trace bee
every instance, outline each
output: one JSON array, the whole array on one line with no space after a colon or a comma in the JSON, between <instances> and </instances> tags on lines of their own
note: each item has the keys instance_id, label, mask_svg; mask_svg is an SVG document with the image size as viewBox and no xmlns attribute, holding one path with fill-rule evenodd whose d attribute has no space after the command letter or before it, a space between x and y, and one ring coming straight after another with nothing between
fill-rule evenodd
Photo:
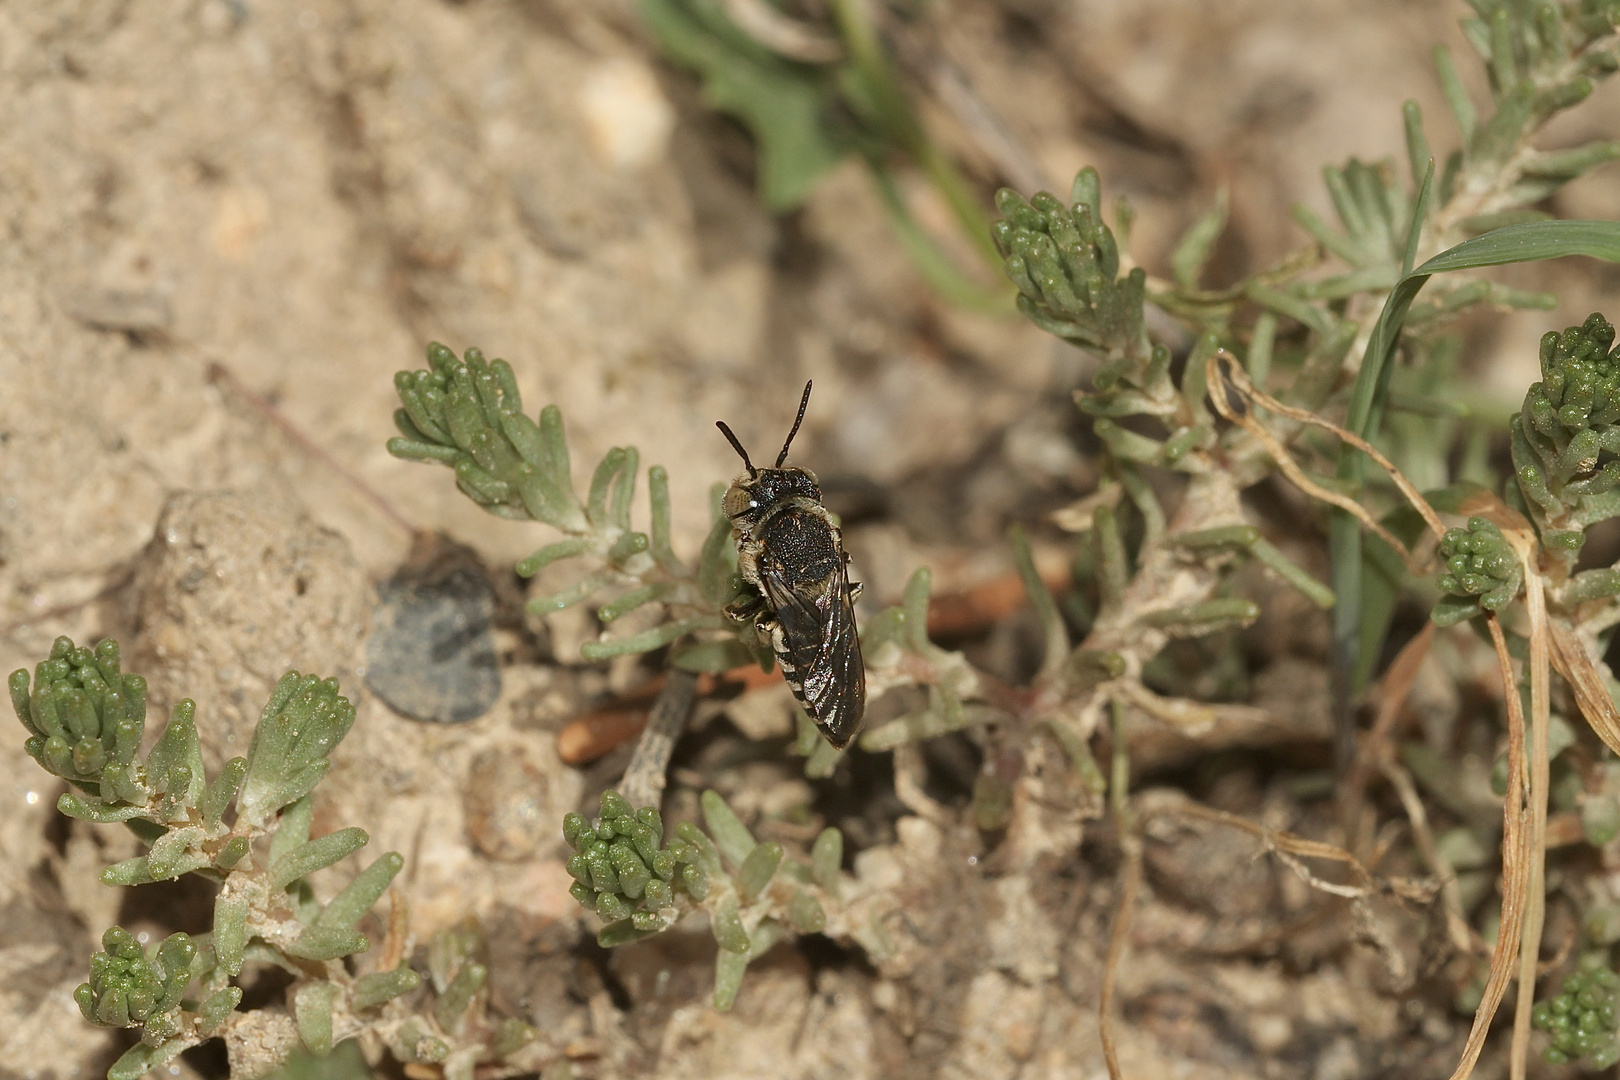
<instances>
[{"instance_id":1,"label":"bee","mask_svg":"<svg viewBox=\"0 0 1620 1080\"><path fill-rule=\"evenodd\" d=\"M849 582L848 557L842 546L840 529L823 505L817 479L807 468L784 467L791 443L804 418L813 384L807 381L794 423L773 468L756 468L738 439L722 420L716 424L743 460L747 472L737 475L723 498L722 511L730 521L746 595L726 608L729 617L752 625L760 639L769 643L796 698L829 742L842 750L858 731L865 709L865 672L853 607L862 586Z\"/></svg>"}]
</instances>

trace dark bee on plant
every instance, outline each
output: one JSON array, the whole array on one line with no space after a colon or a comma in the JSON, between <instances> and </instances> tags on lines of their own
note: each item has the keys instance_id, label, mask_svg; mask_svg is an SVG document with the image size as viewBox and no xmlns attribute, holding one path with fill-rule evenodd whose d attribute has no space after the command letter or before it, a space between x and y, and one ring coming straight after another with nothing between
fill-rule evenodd
<instances>
[{"instance_id":1,"label":"dark bee on plant","mask_svg":"<svg viewBox=\"0 0 1620 1080\"><path fill-rule=\"evenodd\" d=\"M865 675L853 605L862 587L848 580L848 557L842 546L840 530L823 504L816 477L806 468L784 467L790 446L804 418L812 386L807 381L796 418L773 468L755 468L742 444L723 421L716 424L743 459L747 471L734 479L724 498L721 509L730 521L739 556L739 572L747 586L744 596L726 608L728 617L751 624L761 639L769 643L797 700L831 744L840 749L847 745L859 728L865 708Z\"/></svg>"}]
</instances>

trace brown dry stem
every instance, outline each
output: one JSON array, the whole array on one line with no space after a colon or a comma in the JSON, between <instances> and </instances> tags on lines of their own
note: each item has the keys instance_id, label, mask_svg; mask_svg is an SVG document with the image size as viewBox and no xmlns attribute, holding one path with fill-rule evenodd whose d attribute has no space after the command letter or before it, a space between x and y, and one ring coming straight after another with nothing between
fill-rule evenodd
<instances>
[{"instance_id":1,"label":"brown dry stem","mask_svg":"<svg viewBox=\"0 0 1620 1080\"><path fill-rule=\"evenodd\" d=\"M1121 700L1111 701L1113 749L1109 791L1110 803L1124 858L1120 896L1112 926L1099 999L1099 1032L1110 1080L1124 1080L1112 1026L1113 1003L1118 972L1129 942L1129 933L1143 872L1142 843L1137 816L1132 806L1129 792L1130 766L1127 735L1128 713Z\"/></svg>"},{"instance_id":2,"label":"brown dry stem","mask_svg":"<svg viewBox=\"0 0 1620 1080\"><path fill-rule=\"evenodd\" d=\"M1543 580L1526 559L1526 597L1529 617L1531 716L1529 836L1526 845L1530 866L1519 966L1519 986L1510 1059L1511 1080L1523 1080L1525 1075L1538 960L1545 914L1545 866L1547 809L1550 781L1548 734L1550 724L1549 677L1549 633ZM1517 697L1509 687L1509 697Z\"/></svg>"},{"instance_id":3,"label":"brown dry stem","mask_svg":"<svg viewBox=\"0 0 1620 1080\"><path fill-rule=\"evenodd\" d=\"M1390 460L1357 435L1309 412L1287 406L1254 387L1231 354L1219 349L1206 363L1206 378L1212 387L1219 388L1208 396L1222 417L1246 430L1274 460L1283 474L1305 494L1343 509L1400 554L1410 573L1421 574L1426 570L1430 555L1410 551L1355 499L1317 484L1305 474L1286 447L1255 417L1252 406L1259 405L1286 417L1326 430L1367 455L1387 473L1403 495L1420 514L1437 540L1445 531L1436 512ZM1247 409L1241 413L1233 408L1225 390L1229 389L1243 398Z\"/></svg>"},{"instance_id":4,"label":"brown dry stem","mask_svg":"<svg viewBox=\"0 0 1620 1080\"><path fill-rule=\"evenodd\" d=\"M1386 756L1380 766L1383 774L1400 799L1411 826L1414 840L1423 859L1440 884L1445 911L1448 936L1454 948L1465 955L1483 953L1483 942L1468 922L1455 872L1438 849L1428 822L1427 814L1410 773L1391 757Z\"/></svg>"},{"instance_id":5,"label":"brown dry stem","mask_svg":"<svg viewBox=\"0 0 1620 1080\"><path fill-rule=\"evenodd\" d=\"M1602 673L1584 635L1569 626L1562 619L1549 619L1547 623L1551 645L1551 659L1558 672L1570 686L1580 711L1594 731L1611 751L1620 754L1620 715L1608 690Z\"/></svg>"},{"instance_id":6,"label":"brown dry stem","mask_svg":"<svg viewBox=\"0 0 1620 1080\"><path fill-rule=\"evenodd\" d=\"M1345 899L1361 899L1381 890L1373 875L1353 854L1338 846L1306 838L1284 830L1275 830L1234 814L1187 801L1161 808L1156 812L1194 818L1247 832L1259 840L1264 850L1275 856L1313 889ZM1348 868L1357 884L1344 884L1325 880L1310 870L1302 859L1319 859L1338 863ZM1393 891L1403 895L1420 896L1429 891L1410 882L1389 882Z\"/></svg>"},{"instance_id":7,"label":"brown dry stem","mask_svg":"<svg viewBox=\"0 0 1620 1080\"><path fill-rule=\"evenodd\" d=\"M1124 1080L1111 1022L1118 970L1127 947L1132 918L1142 880L1142 854L1140 837L1132 832L1120 835L1125 858L1120 897L1113 922L1099 1000L1099 1026L1102 1046L1110 1080Z\"/></svg>"},{"instance_id":8,"label":"brown dry stem","mask_svg":"<svg viewBox=\"0 0 1620 1080\"><path fill-rule=\"evenodd\" d=\"M1403 495L1420 514L1437 539L1443 535L1444 527L1434 509L1393 463L1374 446L1356 434L1311 412L1284 404L1253 385L1243 368L1230 353L1220 349L1206 364L1206 379L1212 379L1220 373L1247 399L1277 414L1326 431L1365 454L1387 473ZM1223 402L1217 401L1217 407L1230 419ZM1223 359L1226 363L1225 372L1221 371L1220 364Z\"/></svg>"},{"instance_id":9,"label":"brown dry stem","mask_svg":"<svg viewBox=\"0 0 1620 1080\"><path fill-rule=\"evenodd\" d=\"M1403 646L1384 675L1379 691L1378 712L1373 725L1361 745L1360 752L1344 785L1341 796L1341 819L1349 826L1359 813L1366 784L1373 770L1383 771L1392 758L1390 737L1419 671L1427 658L1434 638L1435 625L1426 621L1421 631Z\"/></svg>"},{"instance_id":10,"label":"brown dry stem","mask_svg":"<svg viewBox=\"0 0 1620 1080\"><path fill-rule=\"evenodd\" d=\"M1466 1080L1472 1073L1514 970L1531 883L1530 810L1525 748L1525 720L1505 636L1494 612L1486 619L1498 660L1508 719L1508 782L1504 805L1502 910L1499 931L1492 953L1486 984L1461 1059L1450 1080Z\"/></svg>"}]
</instances>

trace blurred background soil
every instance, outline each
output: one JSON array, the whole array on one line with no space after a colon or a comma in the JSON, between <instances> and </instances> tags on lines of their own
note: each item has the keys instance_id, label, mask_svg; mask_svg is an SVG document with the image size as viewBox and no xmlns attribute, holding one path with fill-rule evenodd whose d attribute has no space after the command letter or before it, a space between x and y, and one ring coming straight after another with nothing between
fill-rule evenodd
<instances>
[{"instance_id":1,"label":"blurred background soil","mask_svg":"<svg viewBox=\"0 0 1620 1080\"><path fill-rule=\"evenodd\" d=\"M554 732L574 714L645 679L642 666L580 667L581 622L496 619L504 688L494 710L464 726L421 725L387 710L360 682L376 586L405 560L413 536L267 419L245 387L383 496L412 527L443 530L478 553L504 597L520 587L506 567L548 540L545 530L483 515L450 478L388 457L395 369L420 366L429 339L510 359L529 407L562 406L579 476L613 444L629 442L672 475L677 551L693 555L707 529L709 487L738 468L712 421L725 417L759 457L784 433L806 377L817 387L794 457L822 476L873 605L893 602L916 564L933 566L937 593L961 592L1008 572L1002 534L1092 489L1096 478L1069 394L1090 368L1086 357L1016 319L961 313L930 294L896 243L866 172L851 160L816 187L803 210L772 217L754 196L752 147L740 126L706 109L694 78L659 61L628 0L44 0L0 6L0 672L38 662L56 635L120 637L131 667L152 679L155 716L191 695L214 763L241 751L260 703L286 667L339 676L361 713L320 802L317 831L357 823L408 860L402 882L419 941L470 911L484 918L496 958L496 1007L529 1020L578 1077L1074 1077L1100 1074L1096 987L1114 903L1117 850L1106 837L1054 855L1040 874L999 876L978 832L905 815L882 759L859 762L813 792L785 753L736 749L787 732L783 703L704 723L674 774L670 807L690 813L692 790L717 785L754 824L797 806L847 829L861 874L892 875L912 904L899 960L882 968L821 938L754 965L733 1014L708 1008L713 943L700 927L604 955L568 892L555 823L616 778L624 754L582 772L557 761ZM1136 206L1135 258L1160 273L1172 243L1226 185L1233 211L1211 275L1217 283L1277 259L1304 240L1285 211L1296 200L1328 213L1320 165L1401 153L1400 103L1416 98L1445 149L1430 46L1462 45L1453 1L934 0L929 34L1027 152L1027 176L1009 177L937 101L922 110L981 190L1032 179L1061 192L1083 164ZM1171 830L1150 838L1148 891L1121 986L1125 1069L1135 1077L1444 1075L1464 1029L1443 995L1415 993L1372 934L1337 925L1245 837ZM207 892L155 885L123 896L94 877L130 840L56 815L57 786L24 755L18 730L0 742L0 1077L99 1076L124 1043L83 1023L70 996L102 928L204 929ZM1510 282L1559 292L1565 308L1469 323L1470 392L1509 410L1534 376L1537 337L1613 304L1620 278L1585 262L1515 272ZM1256 702L1318 763L1327 755L1323 619L1275 588L1249 644ZM1268 764L1210 762L1183 776L1205 802L1294 829L1304 820ZM1554 147L1614 133L1616 83L1542 140ZM1620 217L1612 173L1600 173L1557 196L1560 216ZM969 747L945 740L928 761L947 805L974 775ZM1016 615L975 646L1015 675L1032 638ZM914 211L950 242L944 212L918 187ZM188 1053L184 1070L221 1076L220 1055ZM1423 926L1402 924L1400 946L1415 957Z\"/></svg>"}]
</instances>

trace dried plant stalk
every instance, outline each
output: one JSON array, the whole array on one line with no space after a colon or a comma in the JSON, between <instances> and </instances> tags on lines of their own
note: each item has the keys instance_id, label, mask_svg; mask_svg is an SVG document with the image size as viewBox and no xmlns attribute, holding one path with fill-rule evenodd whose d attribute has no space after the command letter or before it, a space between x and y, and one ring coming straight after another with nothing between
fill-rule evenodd
<instances>
[{"instance_id":1,"label":"dried plant stalk","mask_svg":"<svg viewBox=\"0 0 1620 1080\"><path fill-rule=\"evenodd\" d=\"M1127 734L1128 714L1123 702L1116 699L1111 704L1114 743L1110 782L1110 804L1125 860L1121 881L1121 892L1112 926L1099 999L1099 1032L1110 1080L1124 1080L1112 1026L1113 1005L1119 967L1128 946L1130 928L1142 879L1142 844L1137 817L1131 805L1129 790L1130 768Z\"/></svg>"},{"instance_id":2,"label":"dried plant stalk","mask_svg":"<svg viewBox=\"0 0 1620 1080\"><path fill-rule=\"evenodd\" d=\"M1235 378L1238 369L1233 361L1226 383L1222 383L1221 356L1231 360L1230 355L1219 351L1206 363L1206 375L1218 390L1209 396L1220 416L1249 432L1274 460L1283 474L1297 487L1311 497L1345 510L1397 552L1413 575L1424 573L1427 559L1411 552L1357 501L1341 493L1325 488L1311 480L1293 459L1286 447L1253 414L1252 407L1241 414L1233 409L1224 389L1229 386L1251 403L1274 407L1286 415L1309 416L1316 425L1332 432L1358 448L1369 447L1350 432L1298 410L1289 409L1255 389L1245 378ZM1402 476L1398 482L1438 537L1445 532L1433 510ZM1398 478L1399 473L1387 459L1379 455L1375 460Z\"/></svg>"},{"instance_id":3,"label":"dried plant stalk","mask_svg":"<svg viewBox=\"0 0 1620 1080\"><path fill-rule=\"evenodd\" d=\"M1449 1080L1467 1080L1475 1068L1493 1019L1512 976L1531 885L1530 867L1534 860L1530 840L1530 818L1528 782L1525 755L1525 721L1505 637L1497 616L1493 613L1486 619L1498 660L1508 716L1508 779L1504 805L1502 910L1497 940L1493 949L1485 988L1459 1064Z\"/></svg>"},{"instance_id":4,"label":"dried plant stalk","mask_svg":"<svg viewBox=\"0 0 1620 1080\"><path fill-rule=\"evenodd\" d=\"M1420 514L1437 539L1444 534L1444 527L1431 505L1391 461L1374 446L1356 434L1311 412L1286 405L1254 386L1243 369L1229 353L1219 350L1206 362L1206 378L1219 385L1221 375L1247 399L1285 417L1326 431L1365 454L1387 473L1405 498ZM1218 410L1229 420L1233 419L1228 404L1212 396ZM1268 442L1266 450L1277 457ZM1402 550L1402 545L1394 544L1395 550ZM1277 458L1279 466L1283 466L1283 459Z\"/></svg>"},{"instance_id":5,"label":"dried plant stalk","mask_svg":"<svg viewBox=\"0 0 1620 1080\"><path fill-rule=\"evenodd\" d=\"M1529 864L1526 902L1519 965L1519 987L1510 1057L1511 1080L1523 1080L1525 1075L1539 951L1545 913L1545 863L1548 796L1550 788L1550 762L1548 752L1549 714L1549 633L1543 580L1526 559L1526 594L1529 619L1531 715L1529 834L1525 843ZM1505 686L1506 696L1517 700L1516 686ZM1506 534L1512 544L1515 534Z\"/></svg>"},{"instance_id":6,"label":"dried plant stalk","mask_svg":"<svg viewBox=\"0 0 1620 1080\"><path fill-rule=\"evenodd\" d=\"M1620 713L1608 691L1598 664L1579 633L1560 620L1548 620L1548 627L1551 645L1551 659L1558 672L1570 686L1581 712L1595 732L1610 750L1620 756Z\"/></svg>"}]
</instances>

